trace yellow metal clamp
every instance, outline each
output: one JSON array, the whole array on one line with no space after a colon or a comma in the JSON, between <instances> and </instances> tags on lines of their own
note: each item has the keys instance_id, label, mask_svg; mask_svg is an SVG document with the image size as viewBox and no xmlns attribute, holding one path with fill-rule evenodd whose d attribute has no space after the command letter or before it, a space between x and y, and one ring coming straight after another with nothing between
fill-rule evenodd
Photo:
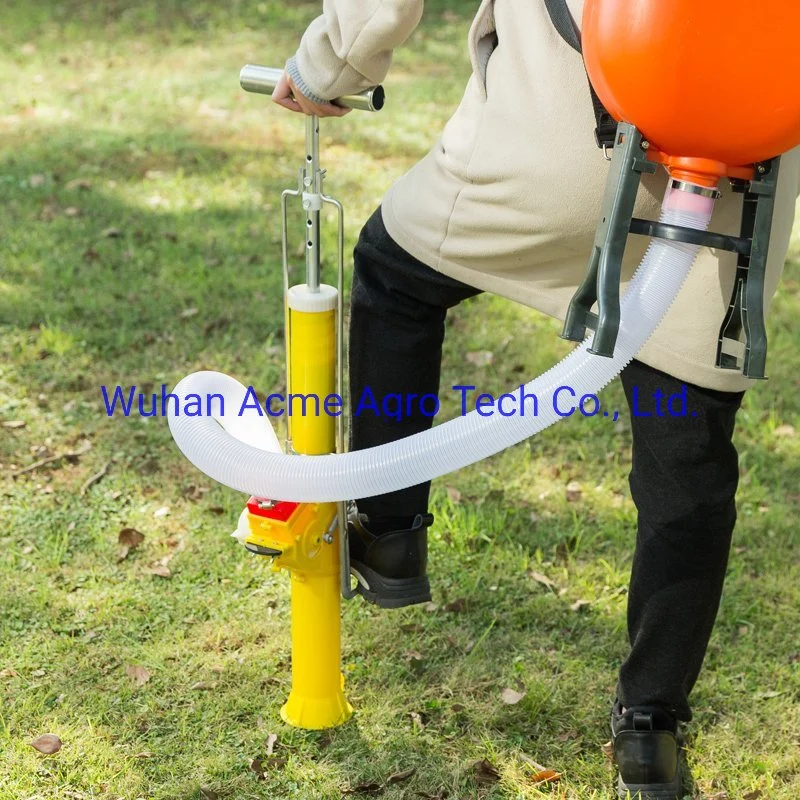
<instances>
[{"instance_id":1,"label":"yellow metal clamp","mask_svg":"<svg viewBox=\"0 0 800 800\"><path fill-rule=\"evenodd\" d=\"M286 321L287 395L314 398L298 415L296 407L286 414L289 421L288 450L301 456L344 452L344 407L335 415L318 405L331 394L343 398L343 337L344 224L342 204L323 193L324 170L319 167L319 130L317 118L309 115L306 119L306 154L296 190L287 189L281 194L283 275ZM273 571L288 570L291 578L292 624L292 689L280 713L290 725L308 729L320 729L341 725L354 713L344 694L344 680L341 672L340 597L352 597L346 539L347 524L345 503L288 503L252 497L247 508L247 530L243 541L249 550L273 558ZM290 287L287 220L287 202L290 197L300 198L305 214L305 283ZM325 203L336 208L338 224L337 286L320 284L320 212ZM240 82L244 90L270 94L282 71L249 65L241 71ZM383 89L378 88L336 102L354 108L377 110L383 105Z\"/></svg>"}]
</instances>

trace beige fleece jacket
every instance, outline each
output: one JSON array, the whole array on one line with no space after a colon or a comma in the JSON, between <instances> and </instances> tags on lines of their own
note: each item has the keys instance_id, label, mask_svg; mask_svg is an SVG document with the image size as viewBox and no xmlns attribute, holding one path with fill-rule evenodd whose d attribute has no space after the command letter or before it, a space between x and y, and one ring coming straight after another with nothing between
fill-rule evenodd
<instances>
[{"instance_id":1,"label":"beige fleece jacket","mask_svg":"<svg viewBox=\"0 0 800 800\"><path fill-rule=\"evenodd\" d=\"M563 320L568 302L584 274L601 205L608 164L593 141L594 122L583 61L555 32L542 0L482 0L467 39L473 70L461 103L426 156L390 188L382 204L383 219L391 237L419 260L465 283L508 297ZM389 68L392 50L410 36L422 13L422 0L325 0L322 15L309 26L289 67L303 92L322 100L357 91L383 81ZM733 254L703 249L688 280L663 322L638 358L682 380L729 392L746 388L753 383L736 372L714 368L718 332L730 298L736 266ZM800 183L800 148L783 157L770 251L765 301L770 302L783 269ZM715 231L737 233L742 200L723 183L711 227ZM643 180L636 215L656 219L667 181L664 170ZM631 235L623 264L626 281L643 255L648 240ZM567 0L574 17L579 21L584 0Z\"/></svg>"}]
</instances>

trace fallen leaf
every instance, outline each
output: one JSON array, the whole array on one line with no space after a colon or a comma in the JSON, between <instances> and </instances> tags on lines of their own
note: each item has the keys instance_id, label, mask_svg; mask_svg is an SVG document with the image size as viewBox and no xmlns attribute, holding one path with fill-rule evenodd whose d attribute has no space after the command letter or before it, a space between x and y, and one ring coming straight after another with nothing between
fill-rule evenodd
<instances>
[{"instance_id":1,"label":"fallen leaf","mask_svg":"<svg viewBox=\"0 0 800 800\"><path fill-rule=\"evenodd\" d=\"M748 793L743 796L742 800L756 800L762 796L762 791L757 789Z\"/></svg>"},{"instance_id":2,"label":"fallen leaf","mask_svg":"<svg viewBox=\"0 0 800 800\"><path fill-rule=\"evenodd\" d=\"M18 429L26 427L26 421L22 420L11 420L2 422L2 427L9 429Z\"/></svg>"},{"instance_id":3,"label":"fallen leaf","mask_svg":"<svg viewBox=\"0 0 800 800\"><path fill-rule=\"evenodd\" d=\"M35 174L30 176L29 181L29 185L34 188L42 186L46 181L46 176L42 174Z\"/></svg>"},{"instance_id":4,"label":"fallen leaf","mask_svg":"<svg viewBox=\"0 0 800 800\"><path fill-rule=\"evenodd\" d=\"M753 697L756 699L772 699L781 696L787 692L781 691L773 691L767 691L754 694Z\"/></svg>"},{"instance_id":5,"label":"fallen leaf","mask_svg":"<svg viewBox=\"0 0 800 800\"><path fill-rule=\"evenodd\" d=\"M410 717L412 721L413 728L416 730L423 730L425 726L425 722L422 715L418 712L414 711L410 713Z\"/></svg>"},{"instance_id":6,"label":"fallen leaf","mask_svg":"<svg viewBox=\"0 0 800 800\"><path fill-rule=\"evenodd\" d=\"M77 217L81 215L80 209L74 206L70 206L65 208L63 213L66 217L73 218Z\"/></svg>"},{"instance_id":7,"label":"fallen leaf","mask_svg":"<svg viewBox=\"0 0 800 800\"><path fill-rule=\"evenodd\" d=\"M386 782L388 785L400 783L405 781L412 777L417 771L415 767L392 774L387 778Z\"/></svg>"},{"instance_id":8,"label":"fallen leaf","mask_svg":"<svg viewBox=\"0 0 800 800\"><path fill-rule=\"evenodd\" d=\"M209 787L203 787L202 785L199 789L199 793L202 800L219 800L220 795Z\"/></svg>"},{"instance_id":9,"label":"fallen leaf","mask_svg":"<svg viewBox=\"0 0 800 800\"><path fill-rule=\"evenodd\" d=\"M424 626L418 623L406 623L400 625L400 629L404 632L409 633L420 633L425 630Z\"/></svg>"},{"instance_id":10,"label":"fallen leaf","mask_svg":"<svg viewBox=\"0 0 800 800\"><path fill-rule=\"evenodd\" d=\"M145 537L141 532L133 528L123 528L118 535L119 552L118 553L118 561L122 561L126 559L130 552L135 549L144 541Z\"/></svg>"},{"instance_id":11,"label":"fallen leaf","mask_svg":"<svg viewBox=\"0 0 800 800\"><path fill-rule=\"evenodd\" d=\"M579 599L570 605L570 609L575 612L580 612L587 608L591 605L590 601L582 599Z\"/></svg>"},{"instance_id":12,"label":"fallen leaf","mask_svg":"<svg viewBox=\"0 0 800 800\"><path fill-rule=\"evenodd\" d=\"M459 598L455 600L447 603L446 603L443 608L446 612L457 613L462 613L466 610L467 602L465 598Z\"/></svg>"},{"instance_id":13,"label":"fallen leaf","mask_svg":"<svg viewBox=\"0 0 800 800\"><path fill-rule=\"evenodd\" d=\"M577 502L582 497L582 489L581 484L576 481L570 481L566 488L566 498L568 502Z\"/></svg>"},{"instance_id":14,"label":"fallen leaf","mask_svg":"<svg viewBox=\"0 0 800 800\"><path fill-rule=\"evenodd\" d=\"M170 508L167 506L162 506L155 511L153 515L156 518L162 518L166 516L170 513Z\"/></svg>"},{"instance_id":15,"label":"fallen leaf","mask_svg":"<svg viewBox=\"0 0 800 800\"><path fill-rule=\"evenodd\" d=\"M782 424L775 429L773 433L775 437L782 438L793 438L796 434L796 430L792 425L788 424Z\"/></svg>"},{"instance_id":16,"label":"fallen leaf","mask_svg":"<svg viewBox=\"0 0 800 800\"><path fill-rule=\"evenodd\" d=\"M33 671L31 674L32 677L37 678L42 677L46 675L46 671L45 670L40 668Z\"/></svg>"},{"instance_id":17,"label":"fallen leaf","mask_svg":"<svg viewBox=\"0 0 800 800\"><path fill-rule=\"evenodd\" d=\"M266 751L268 756L272 756L274 747L278 739L277 735L274 733L269 733L266 742Z\"/></svg>"},{"instance_id":18,"label":"fallen leaf","mask_svg":"<svg viewBox=\"0 0 800 800\"><path fill-rule=\"evenodd\" d=\"M5 668L2 670L0 670L0 678L8 678L17 677L18 673L14 669L10 668Z\"/></svg>"},{"instance_id":19,"label":"fallen leaf","mask_svg":"<svg viewBox=\"0 0 800 800\"><path fill-rule=\"evenodd\" d=\"M133 759L141 760L148 759L153 757L153 753L149 751L142 751L137 753L132 756Z\"/></svg>"},{"instance_id":20,"label":"fallen leaf","mask_svg":"<svg viewBox=\"0 0 800 800\"><path fill-rule=\"evenodd\" d=\"M148 569L148 573L162 578L171 578L172 574L170 570L167 566L161 564L157 564Z\"/></svg>"},{"instance_id":21,"label":"fallen leaf","mask_svg":"<svg viewBox=\"0 0 800 800\"><path fill-rule=\"evenodd\" d=\"M92 184L88 179L82 178L77 178L70 181L65 185L65 189L69 191L76 189L84 190L85 191L91 189Z\"/></svg>"},{"instance_id":22,"label":"fallen leaf","mask_svg":"<svg viewBox=\"0 0 800 800\"><path fill-rule=\"evenodd\" d=\"M265 778L264 769L261 761L257 757L249 762L249 769L256 774L259 778L263 780Z\"/></svg>"},{"instance_id":23,"label":"fallen leaf","mask_svg":"<svg viewBox=\"0 0 800 800\"><path fill-rule=\"evenodd\" d=\"M122 230L116 227L110 227L105 229L101 233L101 238L118 238L122 236Z\"/></svg>"},{"instance_id":24,"label":"fallen leaf","mask_svg":"<svg viewBox=\"0 0 800 800\"><path fill-rule=\"evenodd\" d=\"M729 794L725 791L721 791L707 797L706 800L729 800Z\"/></svg>"},{"instance_id":25,"label":"fallen leaf","mask_svg":"<svg viewBox=\"0 0 800 800\"><path fill-rule=\"evenodd\" d=\"M190 686L190 690L205 691L209 691L215 689L218 684L214 681L198 681Z\"/></svg>"},{"instance_id":26,"label":"fallen leaf","mask_svg":"<svg viewBox=\"0 0 800 800\"><path fill-rule=\"evenodd\" d=\"M127 665L125 668L126 673L138 686L142 686L150 680L151 676L150 672L145 668L139 665Z\"/></svg>"},{"instance_id":27,"label":"fallen leaf","mask_svg":"<svg viewBox=\"0 0 800 800\"><path fill-rule=\"evenodd\" d=\"M428 613L432 613L437 611L439 607L435 602L429 601L422 607Z\"/></svg>"},{"instance_id":28,"label":"fallen leaf","mask_svg":"<svg viewBox=\"0 0 800 800\"><path fill-rule=\"evenodd\" d=\"M600 746L604 756L608 759L612 761L615 759L613 745L611 741L609 741Z\"/></svg>"},{"instance_id":29,"label":"fallen leaf","mask_svg":"<svg viewBox=\"0 0 800 800\"><path fill-rule=\"evenodd\" d=\"M378 794L382 792L384 787L380 783L374 782L364 782L352 787L344 790L343 794L347 795L362 794Z\"/></svg>"},{"instance_id":30,"label":"fallen leaf","mask_svg":"<svg viewBox=\"0 0 800 800\"><path fill-rule=\"evenodd\" d=\"M453 487L447 487L447 493L448 497L452 503L456 504L460 503L462 497L461 492L457 489Z\"/></svg>"},{"instance_id":31,"label":"fallen leaf","mask_svg":"<svg viewBox=\"0 0 800 800\"><path fill-rule=\"evenodd\" d=\"M492 351L476 351L466 353L466 361L474 366L487 366L492 364L494 357Z\"/></svg>"},{"instance_id":32,"label":"fallen leaf","mask_svg":"<svg viewBox=\"0 0 800 800\"><path fill-rule=\"evenodd\" d=\"M546 576L538 572L532 570L528 572L528 577L529 577L538 583L550 589L557 588L557 584Z\"/></svg>"},{"instance_id":33,"label":"fallen leaf","mask_svg":"<svg viewBox=\"0 0 800 800\"><path fill-rule=\"evenodd\" d=\"M485 784L490 783L494 783L500 779L500 773L494 765L485 759L475 762L472 766L472 770L475 774L476 782Z\"/></svg>"},{"instance_id":34,"label":"fallen leaf","mask_svg":"<svg viewBox=\"0 0 800 800\"><path fill-rule=\"evenodd\" d=\"M185 308L179 315L181 319L187 319L195 316L199 313L199 309L196 307Z\"/></svg>"},{"instance_id":35,"label":"fallen leaf","mask_svg":"<svg viewBox=\"0 0 800 800\"><path fill-rule=\"evenodd\" d=\"M225 513L225 509L223 507L219 506L212 506L207 509L210 513L212 513L217 515L221 515Z\"/></svg>"},{"instance_id":36,"label":"fallen leaf","mask_svg":"<svg viewBox=\"0 0 800 800\"><path fill-rule=\"evenodd\" d=\"M534 786L538 786L558 782L563 775L551 769L546 769L532 775L530 779Z\"/></svg>"},{"instance_id":37,"label":"fallen leaf","mask_svg":"<svg viewBox=\"0 0 800 800\"><path fill-rule=\"evenodd\" d=\"M45 734L38 737L29 743L36 750L45 755L50 755L59 751L62 746L62 741L56 734Z\"/></svg>"},{"instance_id":38,"label":"fallen leaf","mask_svg":"<svg viewBox=\"0 0 800 800\"><path fill-rule=\"evenodd\" d=\"M501 694L501 700L504 705L516 705L525 697L526 693L524 692L519 692L510 688L505 688Z\"/></svg>"},{"instance_id":39,"label":"fallen leaf","mask_svg":"<svg viewBox=\"0 0 800 800\"><path fill-rule=\"evenodd\" d=\"M439 788L435 794L428 793L424 792L416 792L416 796L424 799L422 800L445 800L448 796L448 791L444 788Z\"/></svg>"},{"instance_id":40,"label":"fallen leaf","mask_svg":"<svg viewBox=\"0 0 800 800\"><path fill-rule=\"evenodd\" d=\"M418 675L421 674L424 669L424 657L417 651L407 651L404 655L405 660L406 660L411 671Z\"/></svg>"}]
</instances>

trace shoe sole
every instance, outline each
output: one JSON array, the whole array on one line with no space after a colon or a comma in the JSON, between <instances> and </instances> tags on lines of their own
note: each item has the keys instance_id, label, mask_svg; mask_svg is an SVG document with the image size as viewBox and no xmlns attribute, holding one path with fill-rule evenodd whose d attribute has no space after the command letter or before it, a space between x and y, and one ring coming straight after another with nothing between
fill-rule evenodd
<instances>
[{"instance_id":1,"label":"shoe sole","mask_svg":"<svg viewBox=\"0 0 800 800\"><path fill-rule=\"evenodd\" d=\"M367 602L374 604L381 608L390 609L399 608L430 601L431 597L430 586L427 576L402 579L393 579L382 576L364 564L351 560L350 565L351 572L357 579L357 592L363 596Z\"/></svg>"},{"instance_id":2,"label":"shoe sole","mask_svg":"<svg viewBox=\"0 0 800 800\"><path fill-rule=\"evenodd\" d=\"M675 780L668 784L626 784L618 775L617 789L618 797L622 800L681 800L684 795L682 789L682 782L679 769Z\"/></svg>"}]
</instances>

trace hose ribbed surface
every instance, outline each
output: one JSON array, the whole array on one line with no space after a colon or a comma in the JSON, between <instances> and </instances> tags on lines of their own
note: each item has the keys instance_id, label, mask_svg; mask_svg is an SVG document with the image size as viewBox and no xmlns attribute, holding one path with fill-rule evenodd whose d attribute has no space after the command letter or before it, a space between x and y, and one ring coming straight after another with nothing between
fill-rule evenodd
<instances>
[{"instance_id":1,"label":"hose ribbed surface","mask_svg":"<svg viewBox=\"0 0 800 800\"><path fill-rule=\"evenodd\" d=\"M179 449L196 467L220 483L251 495L291 501L334 501L378 495L415 485L477 462L523 440L560 421L550 402L540 402L537 417L527 405L525 415L483 417L474 411L419 434L382 446L350 453L320 456L297 456L265 451L245 442L250 427L263 445L270 422L255 411L246 412L232 427L228 421L205 417L168 416L170 429ZM651 336L681 288L698 253L698 246L658 240L652 241L622 300L620 330L613 359L588 354L588 339L555 366L525 385L525 392L549 400L560 386L569 386L578 397L601 390L623 370ZM246 388L234 379L217 372L198 372L183 378L172 392L181 398L190 393L216 392L225 395L227 414L237 415ZM668 192L660 221L706 230L710 219L711 203L707 212L678 210L690 204L677 199L672 203ZM231 427L234 436L222 426Z\"/></svg>"}]
</instances>

